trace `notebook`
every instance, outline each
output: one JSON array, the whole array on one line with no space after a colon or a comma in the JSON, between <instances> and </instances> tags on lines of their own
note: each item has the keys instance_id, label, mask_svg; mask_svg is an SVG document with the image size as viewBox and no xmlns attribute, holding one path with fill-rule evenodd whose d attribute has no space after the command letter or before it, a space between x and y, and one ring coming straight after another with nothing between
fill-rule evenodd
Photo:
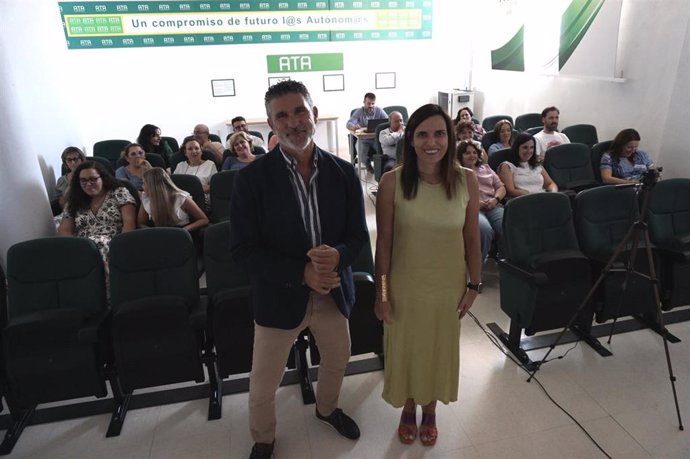
<instances>
[{"instance_id":1,"label":"notebook","mask_svg":"<svg viewBox=\"0 0 690 459\"><path fill-rule=\"evenodd\" d=\"M374 133L376 129L377 126L388 121L387 117L382 119L372 119L368 120L368 121L365 132L370 133Z\"/></svg>"}]
</instances>

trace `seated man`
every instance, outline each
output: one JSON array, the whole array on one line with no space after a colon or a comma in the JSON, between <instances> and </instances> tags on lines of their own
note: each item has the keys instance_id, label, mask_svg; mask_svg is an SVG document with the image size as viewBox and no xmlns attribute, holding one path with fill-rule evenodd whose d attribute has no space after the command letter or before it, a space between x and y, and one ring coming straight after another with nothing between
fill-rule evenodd
<instances>
[{"instance_id":1,"label":"seated man","mask_svg":"<svg viewBox=\"0 0 690 459\"><path fill-rule=\"evenodd\" d=\"M555 106L551 106L544 109L541 114L543 126L544 126L543 130L533 136L536 144L536 153L540 162L543 161L546 150L554 146L562 144L569 144L570 141L566 135L557 131L559 120L560 111Z\"/></svg>"},{"instance_id":2,"label":"seated man","mask_svg":"<svg viewBox=\"0 0 690 459\"><path fill-rule=\"evenodd\" d=\"M247 133L252 141L252 145L256 147L260 147L264 148L264 143L263 139L257 136L250 134L247 123L245 118L241 116L235 116L231 121L234 134L241 131ZM228 143L225 147L232 148Z\"/></svg>"},{"instance_id":3,"label":"seated man","mask_svg":"<svg viewBox=\"0 0 690 459\"><path fill-rule=\"evenodd\" d=\"M386 119L389 117L384 110L376 106L376 96L372 93L365 93L364 100L362 107L354 111L351 117L346 124L347 129L353 131L360 129L366 128L369 120L374 119ZM357 148L357 158L365 158L368 169L373 170L370 165L373 154L374 139L358 139L356 148Z\"/></svg>"},{"instance_id":4,"label":"seated man","mask_svg":"<svg viewBox=\"0 0 690 459\"><path fill-rule=\"evenodd\" d=\"M404 126L402 114L397 111L393 111L389 116L390 127L387 128L380 131L379 136L379 140L381 144L383 152L382 165L382 170L384 173L394 168L397 162L396 151L397 143L403 139L404 135Z\"/></svg>"},{"instance_id":5,"label":"seated man","mask_svg":"<svg viewBox=\"0 0 690 459\"><path fill-rule=\"evenodd\" d=\"M214 156L214 162L218 165L222 165L224 148L222 144L223 143L211 141L209 137L210 131L208 126L204 124L199 124L194 127L193 134L194 139L198 141L202 149L211 152Z\"/></svg>"}]
</instances>

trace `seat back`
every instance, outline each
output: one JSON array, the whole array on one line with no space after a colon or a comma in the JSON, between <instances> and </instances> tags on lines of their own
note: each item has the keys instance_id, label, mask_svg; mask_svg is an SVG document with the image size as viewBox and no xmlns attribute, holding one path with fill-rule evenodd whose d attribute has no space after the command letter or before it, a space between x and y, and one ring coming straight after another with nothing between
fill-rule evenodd
<instances>
[{"instance_id":1,"label":"seat back","mask_svg":"<svg viewBox=\"0 0 690 459\"><path fill-rule=\"evenodd\" d=\"M547 252L572 250L579 251L578 244L572 219L572 215L568 197L559 193L536 193L511 199L504 208L503 231L505 254L507 259L518 265L529 266L532 260Z\"/></svg>"},{"instance_id":2,"label":"seat back","mask_svg":"<svg viewBox=\"0 0 690 459\"><path fill-rule=\"evenodd\" d=\"M8 302L2 340L6 377L13 409L22 410L32 405L88 396L104 397L107 393L102 370L106 357L99 351L106 346L98 341L103 335L100 331L108 310L107 304L103 260L94 242L86 238L70 237L50 237L22 242L11 246L7 253ZM13 410L15 416L22 413Z\"/></svg>"},{"instance_id":3,"label":"seat back","mask_svg":"<svg viewBox=\"0 0 690 459\"><path fill-rule=\"evenodd\" d=\"M657 183L652 190L649 203L649 207L647 215L651 241L657 246L679 250L688 250L690 247L686 247L687 238L690 237L690 178L676 178L662 180Z\"/></svg>"},{"instance_id":4,"label":"seat back","mask_svg":"<svg viewBox=\"0 0 690 459\"><path fill-rule=\"evenodd\" d=\"M607 141L597 143L591 147L591 162L594 175L596 181L600 182L602 181L600 167L601 163L601 159L604 153L610 150L612 139Z\"/></svg>"},{"instance_id":5,"label":"seat back","mask_svg":"<svg viewBox=\"0 0 690 459\"><path fill-rule=\"evenodd\" d=\"M559 187L559 190L572 189L577 189L583 186L592 186L595 182L595 178L592 170L591 161L591 153L589 149L586 145L578 143L556 145L545 152L544 166L549 175Z\"/></svg>"},{"instance_id":6,"label":"seat back","mask_svg":"<svg viewBox=\"0 0 690 459\"><path fill-rule=\"evenodd\" d=\"M511 148L506 148L494 152L489 155L488 162L489 166L496 172L498 173L498 169L501 163L508 160L510 156Z\"/></svg>"},{"instance_id":7,"label":"seat back","mask_svg":"<svg viewBox=\"0 0 690 459\"><path fill-rule=\"evenodd\" d=\"M179 151L180 147L178 142L175 137L166 136L161 136L161 143L167 142L168 145L173 152Z\"/></svg>"},{"instance_id":8,"label":"seat back","mask_svg":"<svg viewBox=\"0 0 690 459\"><path fill-rule=\"evenodd\" d=\"M581 191L575 198L575 215L576 229L581 249L589 258L600 260L607 260L621 241L633 223L639 216L635 190L631 188L619 188L609 185Z\"/></svg>"},{"instance_id":9,"label":"seat back","mask_svg":"<svg viewBox=\"0 0 690 459\"><path fill-rule=\"evenodd\" d=\"M230 216L230 202L233 190L235 176L237 171L226 170L213 175L211 179L210 188L211 221L215 223L222 221L228 220Z\"/></svg>"},{"instance_id":10,"label":"seat back","mask_svg":"<svg viewBox=\"0 0 690 459\"><path fill-rule=\"evenodd\" d=\"M370 239L368 237L360 253L351 266L355 285L355 304L348 322L351 340L351 355L359 355L373 352L380 355L383 353L383 329L382 324L376 317L374 311L376 292L374 277L374 266Z\"/></svg>"},{"instance_id":11,"label":"seat back","mask_svg":"<svg viewBox=\"0 0 690 459\"><path fill-rule=\"evenodd\" d=\"M121 155L121 153L127 145L131 143L130 141L113 139L114 140L105 140L96 142L93 147L93 156L102 157L110 161L112 170Z\"/></svg>"},{"instance_id":12,"label":"seat back","mask_svg":"<svg viewBox=\"0 0 690 459\"><path fill-rule=\"evenodd\" d=\"M533 136L542 131L543 130L543 126L537 126L529 128L528 128L523 131L524 132Z\"/></svg>"},{"instance_id":13,"label":"seat back","mask_svg":"<svg viewBox=\"0 0 690 459\"><path fill-rule=\"evenodd\" d=\"M482 122L482 126L487 132L493 130L497 122L504 119L508 120L511 123L511 127L514 124L512 116L508 115L493 115L484 118Z\"/></svg>"},{"instance_id":14,"label":"seat back","mask_svg":"<svg viewBox=\"0 0 690 459\"><path fill-rule=\"evenodd\" d=\"M206 322L206 312L200 303L197 271L196 250L190 234L185 229L161 227L126 232L115 237L111 240L109 265L110 271L111 303L113 312L112 327L113 352L119 380L125 393L129 393L138 388L190 381L202 382L204 378L201 356L203 345L203 332Z\"/></svg>"},{"instance_id":15,"label":"seat back","mask_svg":"<svg viewBox=\"0 0 690 459\"><path fill-rule=\"evenodd\" d=\"M204 257L209 303L208 330L216 350L220 377L226 377L232 374L245 373L251 370L254 333L254 328L249 279L246 270L232 259L230 247L230 222L224 221L208 227L205 234Z\"/></svg>"},{"instance_id":16,"label":"seat back","mask_svg":"<svg viewBox=\"0 0 690 459\"><path fill-rule=\"evenodd\" d=\"M195 247L189 232L181 228L159 227L127 232L116 236L111 240L109 265L110 271L111 302L113 309L128 301L154 296L173 295L182 297L190 309L199 302L199 290Z\"/></svg>"},{"instance_id":17,"label":"seat back","mask_svg":"<svg viewBox=\"0 0 690 459\"><path fill-rule=\"evenodd\" d=\"M586 295L591 284L589 263L579 250L568 197L560 193L537 193L518 197L510 200L504 210L503 222L504 260L499 264L501 308L528 336L539 331L562 327L567 324ZM542 275L543 281L520 274L511 265L522 271ZM583 315L584 322L592 320Z\"/></svg>"},{"instance_id":18,"label":"seat back","mask_svg":"<svg viewBox=\"0 0 690 459\"><path fill-rule=\"evenodd\" d=\"M393 111L397 111L401 113L403 120L404 123L407 123L408 119L408 111L406 107L405 106L397 105L392 105L390 106L384 107L383 109L389 116Z\"/></svg>"},{"instance_id":19,"label":"seat back","mask_svg":"<svg viewBox=\"0 0 690 459\"><path fill-rule=\"evenodd\" d=\"M590 148L598 142L598 137L596 127L590 124L577 124L575 125L569 126L563 129L562 133L566 135L572 143L581 143L586 145Z\"/></svg>"},{"instance_id":20,"label":"seat back","mask_svg":"<svg viewBox=\"0 0 690 459\"><path fill-rule=\"evenodd\" d=\"M206 208L205 198L202 185L200 179L196 176L185 174L172 174L170 177L174 184L179 188L189 193L196 204L203 210Z\"/></svg>"},{"instance_id":21,"label":"seat back","mask_svg":"<svg viewBox=\"0 0 690 459\"><path fill-rule=\"evenodd\" d=\"M379 137L381 131L390 127L390 122L386 122L377 126L375 130L374 144L374 148L376 153L382 155L383 153L382 145L381 145Z\"/></svg>"},{"instance_id":22,"label":"seat back","mask_svg":"<svg viewBox=\"0 0 690 459\"><path fill-rule=\"evenodd\" d=\"M208 136L210 141L222 143L222 141L219 135L210 133Z\"/></svg>"},{"instance_id":23,"label":"seat back","mask_svg":"<svg viewBox=\"0 0 690 459\"><path fill-rule=\"evenodd\" d=\"M43 310L60 309L73 309L81 312L86 316L97 315L106 309L105 282L102 258L94 242L86 238L70 237L50 237L21 242L11 246L7 253L8 303L8 318L12 319Z\"/></svg>"},{"instance_id":24,"label":"seat back","mask_svg":"<svg viewBox=\"0 0 690 459\"><path fill-rule=\"evenodd\" d=\"M540 113L526 113L516 117L514 126L517 131L522 132L530 128L538 127L542 129L542 122Z\"/></svg>"}]
</instances>

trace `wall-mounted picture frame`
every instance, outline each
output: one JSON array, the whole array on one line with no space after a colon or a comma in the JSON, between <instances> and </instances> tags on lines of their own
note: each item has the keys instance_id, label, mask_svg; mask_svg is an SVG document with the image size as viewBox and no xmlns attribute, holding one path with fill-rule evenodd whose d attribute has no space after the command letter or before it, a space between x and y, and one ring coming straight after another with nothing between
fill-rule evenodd
<instances>
[{"instance_id":1,"label":"wall-mounted picture frame","mask_svg":"<svg viewBox=\"0 0 690 459\"><path fill-rule=\"evenodd\" d=\"M282 81L288 80L291 78L288 76L275 76L271 77L268 77L268 87L270 87Z\"/></svg>"},{"instance_id":2,"label":"wall-mounted picture frame","mask_svg":"<svg viewBox=\"0 0 690 459\"><path fill-rule=\"evenodd\" d=\"M340 91L344 91L345 87L343 74L327 74L323 76L323 92Z\"/></svg>"},{"instance_id":3,"label":"wall-mounted picture frame","mask_svg":"<svg viewBox=\"0 0 690 459\"><path fill-rule=\"evenodd\" d=\"M375 89L385 89L396 88L396 72L382 72L375 74Z\"/></svg>"},{"instance_id":4,"label":"wall-mounted picture frame","mask_svg":"<svg viewBox=\"0 0 690 459\"><path fill-rule=\"evenodd\" d=\"M235 88L234 79L218 79L214 80L211 80L212 92L213 97L230 97L235 96Z\"/></svg>"}]
</instances>

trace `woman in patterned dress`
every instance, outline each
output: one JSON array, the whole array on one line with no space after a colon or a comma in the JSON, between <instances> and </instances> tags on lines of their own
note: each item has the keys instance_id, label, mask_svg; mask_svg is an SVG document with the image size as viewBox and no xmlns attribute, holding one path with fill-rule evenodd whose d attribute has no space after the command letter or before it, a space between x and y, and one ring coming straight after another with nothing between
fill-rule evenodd
<instances>
[{"instance_id":1,"label":"woman in patterned dress","mask_svg":"<svg viewBox=\"0 0 690 459\"><path fill-rule=\"evenodd\" d=\"M459 346L460 320L472 305L480 289L481 260L478 221L479 206L477 178L471 170L462 168L455 158L455 141L451 120L439 105L428 104L421 107L410 117L404 138L403 165L383 175L377 195L377 240L375 266L377 286L376 315L384 324L385 365L383 398L395 408L403 407L397 435L402 443L411 444L418 434L424 446L435 445L438 433L435 416L437 400L447 404L457 399L459 374ZM419 430L416 421L416 407L422 405L422 418Z\"/></svg>"},{"instance_id":2,"label":"woman in patterned dress","mask_svg":"<svg viewBox=\"0 0 690 459\"><path fill-rule=\"evenodd\" d=\"M87 161L81 164L75 169L70 186L70 192L58 231L58 235L86 237L94 241L100 250L104 260L107 264L110 240L116 235L136 228L136 202L135 198L122 183L111 175L104 166L96 162Z\"/></svg>"}]
</instances>

